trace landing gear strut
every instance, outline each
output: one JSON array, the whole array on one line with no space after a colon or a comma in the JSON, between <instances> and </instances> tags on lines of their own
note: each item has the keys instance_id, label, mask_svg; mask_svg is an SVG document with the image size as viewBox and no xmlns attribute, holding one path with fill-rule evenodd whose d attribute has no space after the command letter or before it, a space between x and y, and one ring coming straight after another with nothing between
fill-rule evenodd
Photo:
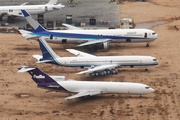
<instances>
[{"instance_id":1,"label":"landing gear strut","mask_svg":"<svg viewBox=\"0 0 180 120\"><path fill-rule=\"evenodd\" d=\"M140 94L139 97L140 98L144 95Z\"/></svg>"},{"instance_id":2,"label":"landing gear strut","mask_svg":"<svg viewBox=\"0 0 180 120\"><path fill-rule=\"evenodd\" d=\"M145 70L146 71L148 71L147 67Z\"/></svg>"},{"instance_id":3,"label":"landing gear strut","mask_svg":"<svg viewBox=\"0 0 180 120\"><path fill-rule=\"evenodd\" d=\"M146 47L149 47L149 44L147 43Z\"/></svg>"}]
</instances>

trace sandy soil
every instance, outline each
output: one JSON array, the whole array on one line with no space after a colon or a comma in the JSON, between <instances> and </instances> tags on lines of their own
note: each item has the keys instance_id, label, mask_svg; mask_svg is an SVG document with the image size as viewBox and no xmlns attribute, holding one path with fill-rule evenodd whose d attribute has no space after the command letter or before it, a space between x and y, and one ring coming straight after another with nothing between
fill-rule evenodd
<instances>
[{"instance_id":1,"label":"sandy soil","mask_svg":"<svg viewBox=\"0 0 180 120\"><path fill-rule=\"evenodd\" d=\"M90 77L87 75L76 75L75 73L83 69L77 68L67 68L53 65L43 64L35 64L36 60L31 56L34 54L41 54L39 47L38 42L34 41L26 41L18 34L0 34L0 111L0 120L28 120L30 119L35 120L39 119L46 120L57 120L61 119L65 120L74 119L78 120L83 119L89 120L96 119L108 119L145 120L149 120L153 119L162 120L176 120L180 119L180 92L179 88L180 82L179 83L180 72L179 67L180 63L179 50L180 44L179 40L180 36L178 29L180 24L179 15L178 11L180 2L177 0L168 1L158 0L150 0L147 2L125 2L119 5L122 19L124 17L134 18L136 23L142 23L150 21L164 20L168 20L168 22L162 25L155 26L151 29L158 33L158 39L147 48L145 47L146 43L134 44L110 44L110 48L108 52L94 52L94 54L105 55L149 55L155 57L159 60L159 65L152 68L147 72L140 68L136 69L124 69L119 68L119 75L109 75L105 77ZM51 75L61 75L66 76L67 79L86 80L99 81L111 81L134 82L144 83L155 89L155 92L147 95L145 95L142 99L135 95L104 95L94 96L89 99L83 99L65 100L64 98L70 95L63 93L54 93L56 92L45 93L46 90L38 89L28 73L17 73L17 68L23 66L36 66ZM59 56L73 56L64 49L72 47L75 45L61 45L49 44Z\"/></svg>"}]
</instances>

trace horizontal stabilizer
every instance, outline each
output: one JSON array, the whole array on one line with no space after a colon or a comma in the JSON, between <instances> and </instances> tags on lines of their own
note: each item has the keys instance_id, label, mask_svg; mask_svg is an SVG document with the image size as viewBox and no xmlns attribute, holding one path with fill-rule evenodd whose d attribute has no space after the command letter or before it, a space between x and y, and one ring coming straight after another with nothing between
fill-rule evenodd
<instances>
[{"instance_id":1,"label":"horizontal stabilizer","mask_svg":"<svg viewBox=\"0 0 180 120\"><path fill-rule=\"evenodd\" d=\"M22 35L26 34L33 33L31 32L26 30L20 29L18 30Z\"/></svg>"},{"instance_id":2,"label":"horizontal stabilizer","mask_svg":"<svg viewBox=\"0 0 180 120\"><path fill-rule=\"evenodd\" d=\"M17 72L20 73L30 71L36 69L36 67L24 67L20 68L21 69Z\"/></svg>"},{"instance_id":3,"label":"horizontal stabilizer","mask_svg":"<svg viewBox=\"0 0 180 120\"><path fill-rule=\"evenodd\" d=\"M32 32L21 29L19 30L18 31L23 35L21 36L28 40L29 39L37 39L42 36L32 35L31 34Z\"/></svg>"},{"instance_id":4,"label":"horizontal stabilizer","mask_svg":"<svg viewBox=\"0 0 180 120\"><path fill-rule=\"evenodd\" d=\"M38 60L38 61L43 58L41 55L34 55L32 56Z\"/></svg>"},{"instance_id":5,"label":"horizontal stabilizer","mask_svg":"<svg viewBox=\"0 0 180 120\"><path fill-rule=\"evenodd\" d=\"M48 62L52 62L54 60L41 60L43 57L40 55L34 55L32 56L38 60L39 61L35 63L43 63Z\"/></svg>"},{"instance_id":6,"label":"horizontal stabilizer","mask_svg":"<svg viewBox=\"0 0 180 120\"><path fill-rule=\"evenodd\" d=\"M94 91L87 91L79 92L79 93L69 97L65 98L66 99L72 99L86 96L91 96L101 94L101 91L100 90L96 90Z\"/></svg>"},{"instance_id":7,"label":"horizontal stabilizer","mask_svg":"<svg viewBox=\"0 0 180 120\"><path fill-rule=\"evenodd\" d=\"M110 42L112 40L110 39L103 39L99 40L95 40L83 43L79 45L76 45L79 47L89 45L97 44L106 42Z\"/></svg>"},{"instance_id":8,"label":"horizontal stabilizer","mask_svg":"<svg viewBox=\"0 0 180 120\"><path fill-rule=\"evenodd\" d=\"M67 24L63 23L62 25L66 26L67 28L68 26L68 30L85 30L80 28Z\"/></svg>"},{"instance_id":9,"label":"horizontal stabilizer","mask_svg":"<svg viewBox=\"0 0 180 120\"><path fill-rule=\"evenodd\" d=\"M24 3L19 6L23 6L29 3L27 2Z\"/></svg>"},{"instance_id":10,"label":"horizontal stabilizer","mask_svg":"<svg viewBox=\"0 0 180 120\"><path fill-rule=\"evenodd\" d=\"M37 63L44 63L53 62L53 60L44 60L36 62Z\"/></svg>"}]
</instances>

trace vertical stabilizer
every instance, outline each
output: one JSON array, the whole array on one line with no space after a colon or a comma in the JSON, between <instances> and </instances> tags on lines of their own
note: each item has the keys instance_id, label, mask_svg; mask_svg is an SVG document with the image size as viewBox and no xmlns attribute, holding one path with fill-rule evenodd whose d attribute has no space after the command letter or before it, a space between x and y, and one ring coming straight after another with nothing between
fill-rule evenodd
<instances>
[{"instance_id":1,"label":"vertical stabilizer","mask_svg":"<svg viewBox=\"0 0 180 120\"><path fill-rule=\"evenodd\" d=\"M21 10L28 23L30 24L33 29L35 33L40 32L46 31L45 28L40 25L37 21L33 19L31 15L24 10Z\"/></svg>"},{"instance_id":2,"label":"vertical stabilizer","mask_svg":"<svg viewBox=\"0 0 180 120\"><path fill-rule=\"evenodd\" d=\"M60 57L52 50L52 49L44 39L45 38L39 38L38 40L39 44L43 57L40 61L47 60L57 60L55 59Z\"/></svg>"},{"instance_id":3,"label":"vertical stabilizer","mask_svg":"<svg viewBox=\"0 0 180 120\"><path fill-rule=\"evenodd\" d=\"M53 79L48 75L39 69L40 68L34 67L22 67L21 69L20 67L18 73L27 72L31 75L33 80L37 83L37 86L42 88L49 89L57 91L67 91L65 88L60 85L57 81Z\"/></svg>"},{"instance_id":4,"label":"vertical stabilizer","mask_svg":"<svg viewBox=\"0 0 180 120\"><path fill-rule=\"evenodd\" d=\"M34 67L22 67L21 69L20 67L18 73L27 72L31 75L33 80L38 84L39 83L48 83L57 82L55 81L48 75L39 69L40 68Z\"/></svg>"}]
</instances>

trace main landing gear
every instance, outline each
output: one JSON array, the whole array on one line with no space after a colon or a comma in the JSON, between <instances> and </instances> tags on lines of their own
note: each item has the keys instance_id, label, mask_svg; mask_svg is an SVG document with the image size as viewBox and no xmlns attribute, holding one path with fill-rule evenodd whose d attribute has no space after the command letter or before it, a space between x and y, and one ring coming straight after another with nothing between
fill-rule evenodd
<instances>
[{"instance_id":1,"label":"main landing gear","mask_svg":"<svg viewBox=\"0 0 180 120\"><path fill-rule=\"evenodd\" d=\"M90 73L90 76L106 76L106 75L111 73L112 74L117 74L118 72L117 68L116 70L109 70L99 71L95 71L92 73Z\"/></svg>"},{"instance_id":2,"label":"main landing gear","mask_svg":"<svg viewBox=\"0 0 180 120\"><path fill-rule=\"evenodd\" d=\"M139 97L140 98L144 95L140 94Z\"/></svg>"},{"instance_id":3,"label":"main landing gear","mask_svg":"<svg viewBox=\"0 0 180 120\"><path fill-rule=\"evenodd\" d=\"M149 43L147 43L146 47L149 47Z\"/></svg>"},{"instance_id":4,"label":"main landing gear","mask_svg":"<svg viewBox=\"0 0 180 120\"><path fill-rule=\"evenodd\" d=\"M147 67L145 70L146 71L148 71Z\"/></svg>"}]
</instances>

